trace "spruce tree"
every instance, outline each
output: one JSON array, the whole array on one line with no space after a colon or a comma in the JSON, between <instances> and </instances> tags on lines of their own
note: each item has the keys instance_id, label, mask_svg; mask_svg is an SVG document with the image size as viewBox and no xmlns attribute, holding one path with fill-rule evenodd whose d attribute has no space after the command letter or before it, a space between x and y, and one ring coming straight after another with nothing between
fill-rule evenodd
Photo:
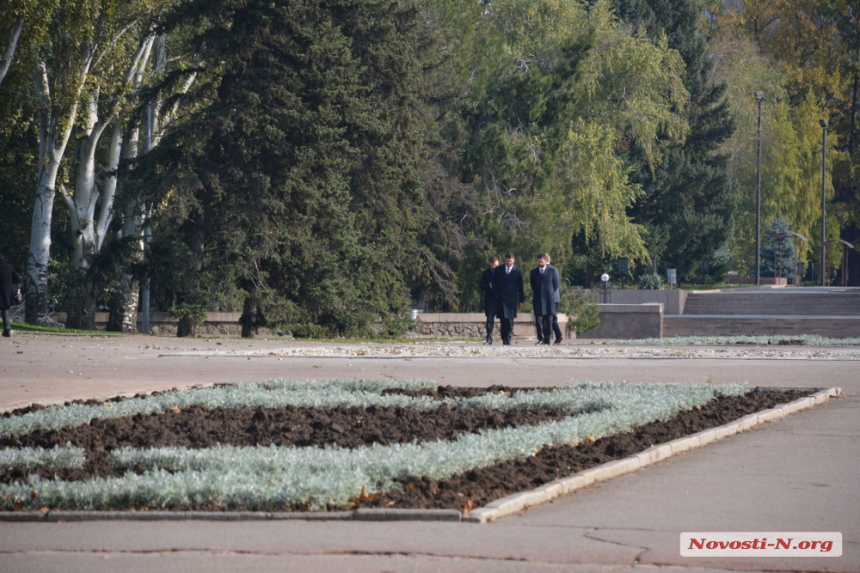
<instances>
[{"instance_id":1,"label":"spruce tree","mask_svg":"<svg viewBox=\"0 0 860 573\"><path fill-rule=\"evenodd\" d=\"M644 28L656 42L662 33L667 36L669 47L678 51L686 64L684 83L690 94L690 105L686 113L691 130L683 145L666 145L663 151L663 161L652 170L638 148L631 148L630 160L639 167L634 179L642 185L645 195L630 211L635 220L646 226L649 251L684 276L696 270L700 261L706 259L728 239L735 207L731 185L727 170L727 157L718 151L721 144L731 136L734 128L725 95L726 85L713 79L713 66L706 40L698 30L699 6L694 0L615 0L618 15L632 25Z\"/></svg>"},{"instance_id":2,"label":"spruce tree","mask_svg":"<svg viewBox=\"0 0 860 573\"><path fill-rule=\"evenodd\" d=\"M421 193L414 167L420 150L421 25L415 9L392 0L335 1L291 0L204 0L183 4L170 21L197 22L204 30L189 43L200 53L208 80L200 83L196 98L207 103L165 138L150 161L149 174L164 174L159 188L185 192L185 212L174 236L190 251L182 285L186 298L199 291L240 296L246 335L255 327L276 321L310 333L368 333L375 323L393 324L409 310L409 278L420 263L415 235L422 228Z\"/></svg>"}]
</instances>

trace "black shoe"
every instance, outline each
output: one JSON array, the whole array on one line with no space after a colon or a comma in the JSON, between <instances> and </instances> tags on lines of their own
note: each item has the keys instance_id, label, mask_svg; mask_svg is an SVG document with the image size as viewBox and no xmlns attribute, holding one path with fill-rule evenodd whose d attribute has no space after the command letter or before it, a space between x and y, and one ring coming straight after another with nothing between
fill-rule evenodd
<instances>
[{"instance_id":1,"label":"black shoe","mask_svg":"<svg viewBox=\"0 0 860 573\"><path fill-rule=\"evenodd\" d=\"M534 344L537 345L541 345L546 343L541 339L540 339Z\"/></svg>"},{"instance_id":2,"label":"black shoe","mask_svg":"<svg viewBox=\"0 0 860 573\"><path fill-rule=\"evenodd\" d=\"M507 341L503 342L503 345L511 345L511 342L510 341Z\"/></svg>"},{"instance_id":3,"label":"black shoe","mask_svg":"<svg viewBox=\"0 0 860 573\"><path fill-rule=\"evenodd\" d=\"M5 337L11 337L11 330L7 329L3 331L2 336Z\"/></svg>"},{"instance_id":4,"label":"black shoe","mask_svg":"<svg viewBox=\"0 0 860 573\"><path fill-rule=\"evenodd\" d=\"M556 345L561 344L561 343L563 339L559 338L560 339L556 339L554 343Z\"/></svg>"},{"instance_id":5,"label":"black shoe","mask_svg":"<svg viewBox=\"0 0 860 573\"><path fill-rule=\"evenodd\" d=\"M494 342L490 339L488 339L483 342L483 345L492 345L493 343Z\"/></svg>"}]
</instances>

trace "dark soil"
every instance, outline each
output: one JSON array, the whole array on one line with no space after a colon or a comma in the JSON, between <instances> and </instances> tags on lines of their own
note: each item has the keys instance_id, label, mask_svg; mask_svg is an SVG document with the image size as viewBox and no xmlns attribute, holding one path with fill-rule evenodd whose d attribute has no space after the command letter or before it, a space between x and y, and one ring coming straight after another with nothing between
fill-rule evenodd
<instances>
[{"instance_id":1,"label":"dark soil","mask_svg":"<svg viewBox=\"0 0 860 573\"><path fill-rule=\"evenodd\" d=\"M110 450L127 446L141 448L176 446L205 449L219 444L239 446L270 445L320 446L333 443L350 448L375 443L383 444L452 439L463 433L496 428L530 425L563 418L564 414L556 410L514 411L455 411L443 405L435 411L425 412L404 408L341 408L322 410L307 408L208 409L201 407L108 420L94 419L87 425L56 431L38 431L22 436L0 438L0 447L49 447L71 444L86 450L87 461L83 469L21 468L0 472L0 484L24 480L30 475L73 481L101 477L117 477L128 471L142 472L143 468L112 469L108 460ZM643 450L651 446L724 424L748 414L797 399L797 392L750 392L746 396L718 398L699 408L681 413L669 421L652 423L625 434L604 438L591 443L547 449L525 460L498 464L439 481L422 478L409 478L402 481L403 492L394 491L368 499L356 500L351 507L451 508L479 507L491 501ZM441 386L434 390L401 393L427 396L438 399L450 396L476 396L491 392L513 393L529 389L500 387L482 388L454 388ZM40 408L34 404L27 411Z\"/></svg>"},{"instance_id":2,"label":"dark soil","mask_svg":"<svg viewBox=\"0 0 860 573\"><path fill-rule=\"evenodd\" d=\"M8 483L34 474L49 479L56 476L66 481L86 480L95 477L119 477L127 470L112 468L109 461L110 451L121 447L154 448L170 446L202 449L218 445L245 446L265 445L310 447L336 444L347 449L377 443L382 445L452 439L463 433L475 433L480 430L533 425L566 417L562 411L545 409L498 411L477 410L459 411L442 404L432 413L409 408L387 407L318 409L293 407L275 408L209 409L199 406L160 413L109 419L92 419L89 424L58 430L39 430L25 435L0 437L0 447L50 447L69 444L85 449L87 461L82 469L35 467L0 471L0 483ZM527 390L497 386L486 388L456 388L441 386L434 390L407 393L435 398L479 396L491 392L510 393ZM37 404L17 412L25 413L44 408Z\"/></svg>"},{"instance_id":3,"label":"dark soil","mask_svg":"<svg viewBox=\"0 0 860 573\"><path fill-rule=\"evenodd\" d=\"M794 392L771 391L767 392L751 392L743 396L719 397L698 408L683 412L668 421L655 421L627 433L599 439L590 444L549 448L525 460L506 462L456 475L446 480L437 481L426 478L412 477L401 481L403 492L392 491L376 497L355 502L352 507L451 508L462 510L468 507L480 507L491 501L522 491L533 489L551 481L612 461L624 458L656 445L728 423L749 414L795 400L800 396Z\"/></svg>"}]
</instances>

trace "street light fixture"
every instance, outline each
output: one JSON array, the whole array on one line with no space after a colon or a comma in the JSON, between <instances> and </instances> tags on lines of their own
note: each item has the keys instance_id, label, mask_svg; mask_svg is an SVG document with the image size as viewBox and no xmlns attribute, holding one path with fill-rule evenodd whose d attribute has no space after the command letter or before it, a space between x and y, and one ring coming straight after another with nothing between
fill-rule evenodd
<instances>
[{"instance_id":1,"label":"street light fixture","mask_svg":"<svg viewBox=\"0 0 860 573\"><path fill-rule=\"evenodd\" d=\"M827 131L828 123L826 119L820 119L819 123L822 128L822 173L821 196L822 224L821 235L821 286L826 286L826 278L825 274L826 270L826 181L826 153Z\"/></svg>"},{"instance_id":2,"label":"street light fixture","mask_svg":"<svg viewBox=\"0 0 860 573\"><path fill-rule=\"evenodd\" d=\"M761 277L760 274L761 267L760 263L761 253L760 254L761 246L760 238L761 228L761 168L762 146L761 127L762 129L762 103L765 98L763 91L756 91L754 95L758 105L758 121L757 138L758 142L757 149L757 181L756 204L756 234L755 238L756 248L756 286L760 286Z\"/></svg>"}]
</instances>

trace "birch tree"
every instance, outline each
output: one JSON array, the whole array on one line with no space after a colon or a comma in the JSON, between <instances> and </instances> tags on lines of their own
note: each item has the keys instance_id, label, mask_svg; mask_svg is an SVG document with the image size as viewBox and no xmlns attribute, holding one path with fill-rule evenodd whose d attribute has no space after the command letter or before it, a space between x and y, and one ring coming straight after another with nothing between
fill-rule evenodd
<instances>
[{"instance_id":1,"label":"birch tree","mask_svg":"<svg viewBox=\"0 0 860 573\"><path fill-rule=\"evenodd\" d=\"M8 71L17 48L19 39L24 26L24 20L22 16L13 22L9 34L9 38L3 53L2 59L0 59L0 84L1 86Z\"/></svg>"},{"instance_id":2,"label":"birch tree","mask_svg":"<svg viewBox=\"0 0 860 573\"><path fill-rule=\"evenodd\" d=\"M84 88L93 64L98 46L93 21L99 2L91 0L65 3L53 11L47 25L48 34L52 41L41 46L34 65L33 76L34 91L39 101L39 158L36 190L34 199L28 268L25 280L26 290L26 321L37 324L47 322L48 285L51 239L51 226L57 178L75 122Z\"/></svg>"},{"instance_id":3,"label":"birch tree","mask_svg":"<svg viewBox=\"0 0 860 573\"><path fill-rule=\"evenodd\" d=\"M152 97L153 101L149 107L151 118L150 150L158 145L166 129L178 115L182 98L176 97L187 93L196 79L197 71L182 73L175 86L171 81L166 90L156 90ZM140 292L139 283L129 271L122 276L111 297L108 330L123 332L137 332L137 310ZM143 263L144 239L143 235L144 225L148 223L146 215L147 203L151 203L145 193L130 190L120 205L116 206L121 217L121 227L117 235L118 239L134 240L136 247L130 262ZM139 87L153 81L162 80L169 71L171 60L167 54L171 36L167 34L160 34L155 40L153 50L154 65L144 74L142 67L134 82ZM140 123L131 123L127 126L121 153L121 163L130 164L140 155ZM109 182L116 188L117 173L113 172L109 177ZM173 59L174 63L184 66L182 59ZM165 97L172 92L172 97Z\"/></svg>"},{"instance_id":4,"label":"birch tree","mask_svg":"<svg viewBox=\"0 0 860 573\"><path fill-rule=\"evenodd\" d=\"M109 81L95 81L78 130L77 152L75 160L74 187L71 192L60 184L61 195L71 215L69 223L73 247L73 282L69 287L68 323L75 328L94 329L96 305L93 280L88 272L93 255L101 250L114 216L114 201L117 185L117 171L121 156L123 133L123 97L131 90L140 88L141 79L150 57L155 37L145 31L121 81L105 104L100 105L99 98L109 90L101 90ZM97 179L96 153L102 137L106 132L111 127L108 145L106 170L109 174L100 190ZM121 64L117 62L102 73L98 78L110 78L111 72ZM123 58L113 58L122 62Z\"/></svg>"}]
</instances>

